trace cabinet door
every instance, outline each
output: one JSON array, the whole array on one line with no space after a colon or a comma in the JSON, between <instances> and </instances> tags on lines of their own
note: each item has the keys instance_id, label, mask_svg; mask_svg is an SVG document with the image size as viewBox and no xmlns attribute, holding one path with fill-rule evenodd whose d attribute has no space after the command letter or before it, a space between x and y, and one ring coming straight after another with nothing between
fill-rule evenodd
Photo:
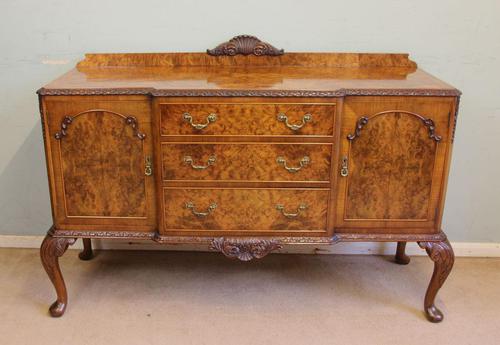
<instances>
[{"instance_id":1,"label":"cabinet door","mask_svg":"<svg viewBox=\"0 0 500 345\"><path fill-rule=\"evenodd\" d=\"M337 226L341 228L357 228L357 232L366 229L378 229L382 232L401 232L401 227L410 232L417 232L421 229L426 232L439 231L445 177L447 166L447 153L449 144L450 126L454 104L454 98L408 97L354 97L346 99L343 116L340 144L338 198Z\"/></svg>"},{"instance_id":2,"label":"cabinet door","mask_svg":"<svg viewBox=\"0 0 500 345\"><path fill-rule=\"evenodd\" d=\"M147 166L152 160L152 145L150 107L149 102L123 99L118 101L111 98L87 100L83 97L53 97L44 100L46 137L47 152L50 157L49 168L54 215L56 228L72 230L125 230L146 231L155 229L155 203L153 179Z\"/></svg>"}]
</instances>

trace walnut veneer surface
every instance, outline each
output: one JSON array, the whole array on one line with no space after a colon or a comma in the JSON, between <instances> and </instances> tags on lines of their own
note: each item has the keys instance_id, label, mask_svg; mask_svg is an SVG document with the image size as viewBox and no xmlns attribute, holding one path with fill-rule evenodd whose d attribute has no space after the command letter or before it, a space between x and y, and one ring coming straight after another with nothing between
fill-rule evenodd
<instances>
[{"instance_id":1,"label":"walnut veneer surface","mask_svg":"<svg viewBox=\"0 0 500 345\"><path fill-rule=\"evenodd\" d=\"M397 263L409 263L404 251L406 241L417 241L436 264L423 306L430 321L441 322L443 315L434 305L434 298L453 266L453 252L441 228L441 222L460 92L423 71L404 54L304 53L287 53L253 37L242 35L203 53L116 54L89 54L73 70L39 90L54 225L41 246L42 261L59 297L50 310L53 316L63 315L67 301L66 290L57 260L77 238L85 238L82 259L92 258L91 238L151 239L159 243L200 243L229 257L246 261L261 257L288 244L334 243L340 241L398 241Z\"/></svg>"}]
</instances>

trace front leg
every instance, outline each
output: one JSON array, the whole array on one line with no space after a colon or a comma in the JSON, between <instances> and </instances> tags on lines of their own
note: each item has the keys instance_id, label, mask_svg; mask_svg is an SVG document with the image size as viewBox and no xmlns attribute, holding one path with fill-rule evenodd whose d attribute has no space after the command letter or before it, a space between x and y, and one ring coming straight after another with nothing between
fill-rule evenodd
<instances>
[{"instance_id":1,"label":"front leg","mask_svg":"<svg viewBox=\"0 0 500 345\"><path fill-rule=\"evenodd\" d=\"M56 290L57 296L57 300L50 306L49 311L53 317L58 317L63 315L67 304L67 292L65 284L59 265L58 259L64 254L69 245L75 244L76 238L57 238L50 235L47 235L43 241L40 250L41 259L43 266Z\"/></svg>"},{"instance_id":2,"label":"front leg","mask_svg":"<svg viewBox=\"0 0 500 345\"><path fill-rule=\"evenodd\" d=\"M454 263L454 255L453 250L448 240L445 240L440 242L420 242L418 243L421 248L425 249L432 261L434 261L434 271L425 296L424 305L426 315L429 321L434 322L439 322L443 320L443 314L434 304L437 293L450 273Z\"/></svg>"}]
</instances>

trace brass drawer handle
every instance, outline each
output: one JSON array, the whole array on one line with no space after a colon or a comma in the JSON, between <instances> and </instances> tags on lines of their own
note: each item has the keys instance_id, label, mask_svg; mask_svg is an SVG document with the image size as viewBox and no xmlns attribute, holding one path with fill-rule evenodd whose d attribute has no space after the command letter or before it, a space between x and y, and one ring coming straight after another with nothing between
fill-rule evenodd
<instances>
[{"instance_id":1,"label":"brass drawer handle","mask_svg":"<svg viewBox=\"0 0 500 345\"><path fill-rule=\"evenodd\" d=\"M276 209L282 213L285 217L290 218L295 218L299 216L300 212L305 210L306 208L307 210L308 205L304 204L300 204L297 209L296 213L289 213L285 211L285 209L284 205L280 204L276 204Z\"/></svg>"},{"instance_id":2,"label":"brass drawer handle","mask_svg":"<svg viewBox=\"0 0 500 345\"><path fill-rule=\"evenodd\" d=\"M193 123L193 119L191 114L188 112L184 112L183 117L184 121L188 122L192 127L198 130L201 130L205 128L211 123L215 122L217 119L217 115L214 113L210 113L207 117L206 123L202 124L197 124Z\"/></svg>"},{"instance_id":3,"label":"brass drawer handle","mask_svg":"<svg viewBox=\"0 0 500 345\"><path fill-rule=\"evenodd\" d=\"M185 206L186 208L191 210L192 214L198 217L203 218L209 215L217 208L217 204L214 202L210 203L210 204L208 207L206 212L199 212L195 210L195 204L191 201L190 201L185 204Z\"/></svg>"},{"instance_id":4,"label":"brass drawer handle","mask_svg":"<svg viewBox=\"0 0 500 345\"><path fill-rule=\"evenodd\" d=\"M287 166L285 158L280 156L281 157L277 157L276 161L278 164L283 166L287 171L291 173L295 173L299 171L304 167L308 165L310 162L311 161L309 156L305 156L300 160L299 165L298 167L289 167Z\"/></svg>"},{"instance_id":5,"label":"brass drawer handle","mask_svg":"<svg viewBox=\"0 0 500 345\"><path fill-rule=\"evenodd\" d=\"M347 177L348 175L348 157L346 156L345 155L342 159L340 175L343 177Z\"/></svg>"},{"instance_id":6,"label":"brass drawer handle","mask_svg":"<svg viewBox=\"0 0 500 345\"><path fill-rule=\"evenodd\" d=\"M206 165L198 165L194 164L194 162L191 156L184 156L183 160L185 164L186 164L190 165L193 169L198 170L202 170L206 169L210 166L214 165L216 161L216 157L217 156L213 155L208 158L207 163Z\"/></svg>"},{"instance_id":7,"label":"brass drawer handle","mask_svg":"<svg viewBox=\"0 0 500 345\"><path fill-rule=\"evenodd\" d=\"M145 175L147 176L151 176L152 174L152 163L151 156L146 156L145 159Z\"/></svg>"},{"instance_id":8,"label":"brass drawer handle","mask_svg":"<svg viewBox=\"0 0 500 345\"><path fill-rule=\"evenodd\" d=\"M311 121L312 119L312 115L308 113L304 115L302 119L300 124L291 124L288 122L288 118L285 113L279 113L277 116L277 120L281 122L285 122L286 126L293 131L297 131L301 129L306 123Z\"/></svg>"}]
</instances>

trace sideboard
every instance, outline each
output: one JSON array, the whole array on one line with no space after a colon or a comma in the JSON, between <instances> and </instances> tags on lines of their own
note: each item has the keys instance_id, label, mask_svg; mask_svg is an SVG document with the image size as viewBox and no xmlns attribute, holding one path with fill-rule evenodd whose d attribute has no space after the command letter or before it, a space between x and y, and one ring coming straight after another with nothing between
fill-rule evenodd
<instances>
[{"instance_id":1,"label":"sideboard","mask_svg":"<svg viewBox=\"0 0 500 345\"><path fill-rule=\"evenodd\" d=\"M241 35L201 53L88 54L75 68L38 91L50 190L53 224L41 246L42 263L56 290L57 299L49 309L52 316L61 316L67 307L67 291L57 259L79 238L83 239L84 249L79 258L86 260L92 257L91 239L146 239L161 244L196 244L243 261L260 258L289 244L320 245L348 241L397 242L396 263L407 265L406 242L418 242L434 263L434 270L424 300L426 317L433 322L440 322L444 315L435 305L435 297L452 269L454 254L441 226L460 92L422 70L404 54L322 53L287 53L253 36Z\"/></svg>"}]
</instances>

